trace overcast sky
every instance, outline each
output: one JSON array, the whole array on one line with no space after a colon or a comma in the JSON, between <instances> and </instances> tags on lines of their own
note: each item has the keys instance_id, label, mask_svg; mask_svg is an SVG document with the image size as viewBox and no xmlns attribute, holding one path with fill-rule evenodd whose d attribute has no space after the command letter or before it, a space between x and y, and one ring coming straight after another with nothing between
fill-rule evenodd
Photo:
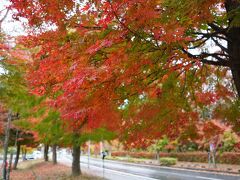
<instances>
[{"instance_id":1,"label":"overcast sky","mask_svg":"<svg viewBox=\"0 0 240 180\"><path fill-rule=\"evenodd\" d=\"M24 31L24 29L20 22L14 21L12 18L12 12L10 12L5 20L2 25L3 31L7 34L12 36L16 36L25 34ZM10 5L9 1L7 0L0 0L0 10L6 9L5 8L9 5ZM1 15L0 13L0 17L3 17L4 13L4 11Z\"/></svg>"}]
</instances>

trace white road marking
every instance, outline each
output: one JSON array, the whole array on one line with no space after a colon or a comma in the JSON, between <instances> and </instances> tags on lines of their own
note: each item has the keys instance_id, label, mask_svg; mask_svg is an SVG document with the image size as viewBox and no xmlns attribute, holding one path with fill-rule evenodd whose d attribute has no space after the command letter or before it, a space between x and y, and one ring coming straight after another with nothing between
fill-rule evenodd
<instances>
[{"instance_id":1,"label":"white road marking","mask_svg":"<svg viewBox=\"0 0 240 180\"><path fill-rule=\"evenodd\" d=\"M179 173L167 172L159 172L157 173L163 174L172 175L170 174L175 175L182 177L197 178L197 179L214 180L223 180L225 179L213 178L202 176L198 176L183 174ZM105 170L113 172L116 174L128 175L129 177L129 175L134 177L143 178L147 180L160 180L158 179L149 177L141 175L134 174L120 171L116 170L109 169L105 167ZM90 164L90 166L94 166L94 168L102 169L103 168L93 164ZM81 164L87 165L87 163L85 162L81 162ZM68 158L67 158L68 160L70 159Z\"/></svg>"},{"instance_id":2,"label":"white road marking","mask_svg":"<svg viewBox=\"0 0 240 180\"><path fill-rule=\"evenodd\" d=\"M178 173L166 172L167 173L163 172L158 172L161 174L166 174L170 175L168 174L176 175L182 177L187 177L200 179L211 180L223 180L225 179L212 178L201 176L195 176L182 174ZM110 171L118 174L126 175L130 175L136 177L147 179L152 180L160 180L158 179L149 177L141 175L138 175L130 173L120 171L116 170L112 170L112 169L105 168L106 171ZM94 168L102 169L102 167L99 167L95 165L91 164L89 165L94 166ZM82 163L85 164L86 166L86 163Z\"/></svg>"},{"instance_id":3,"label":"white road marking","mask_svg":"<svg viewBox=\"0 0 240 180\"><path fill-rule=\"evenodd\" d=\"M107 158L106 162L111 162L115 164L124 164L133 166L142 167L154 168L163 169L167 169L168 171L168 169L180 171L198 172L203 173L214 174L214 175L218 174L222 175L222 173L221 172L207 171L203 169L201 170L187 169L176 167L178 168L174 167L167 167L161 166L161 167L157 165L143 164L131 163L123 161L119 161L109 160ZM238 176L240 175L236 174L225 173L226 175L231 176ZM95 158L91 158L94 160L98 161L100 159ZM85 156L81 156L84 157L85 159Z\"/></svg>"},{"instance_id":4,"label":"white road marking","mask_svg":"<svg viewBox=\"0 0 240 180\"><path fill-rule=\"evenodd\" d=\"M114 173L117 174L131 176L139 178L144 178L146 180L159 180L159 179L148 177L140 175L133 174L119 171L115 170L113 170L105 168L105 171L109 171ZM102 167L95 166L96 165L90 165L95 167L94 168L102 169Z\"/></svg>"}]
</instances>

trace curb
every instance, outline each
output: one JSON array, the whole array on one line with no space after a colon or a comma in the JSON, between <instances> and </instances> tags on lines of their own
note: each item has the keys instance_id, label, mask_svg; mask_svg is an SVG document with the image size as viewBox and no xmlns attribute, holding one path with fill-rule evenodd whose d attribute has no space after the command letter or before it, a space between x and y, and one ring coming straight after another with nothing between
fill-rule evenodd
<instances>
[{"instance_id":1,"label":"curb","mask_svg":"<svg viewBox=\"0 0 240 180\"><path fill-rule=\"evenodd\" d=\"M137 166L146 166L150 167L153 166L151 167L165 168L172 169L185 170L198 171L210 173L216 173L214 174L222 173L235 176L235 175L240 176L240 173L236 172L223 171L219 170L206 169L198 168L185 167L173 166L161 166L156 164L144 163L136 163L135 161L135 163L122 160L115 160L107 159L105 160L119 162L123 163L122 162L127 164L131 164Z\"/></svg>"},{"instance_id":2,"label":"curb","mask_svg":"<svg viewBox=\"0 0 240 180\"><path fill-rule=\"evenodd\" d=\"M231 175L231 174L234 175L239 175L240 177L240 173L236 172L223 171L219 170L207 169L197 168L185 167L181 167L177 166L177 167L175 165L175 168L180 168L185 169L194 170L201 171L210 172L221 173L225 173Z\"/></svg>"}]
</instances>

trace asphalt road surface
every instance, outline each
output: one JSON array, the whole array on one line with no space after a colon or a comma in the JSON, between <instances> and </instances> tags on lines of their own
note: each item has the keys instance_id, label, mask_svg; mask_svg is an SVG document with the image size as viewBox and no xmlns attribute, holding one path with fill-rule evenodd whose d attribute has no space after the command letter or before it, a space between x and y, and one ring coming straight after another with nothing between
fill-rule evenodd
<instances>
[{"instance_id":1,"label":"asphalt road surface","mask_svg":"<svg viewBox=\"0 0 240 180\"><path fill-rule=\"evenodd\" d=\"M129 163L120 162L108 160L104 160L104 162L100 159L90 158L89 161L87 157L81 157L81 167L84 171L88 171L94 175L101 176L107 179L114 180L240 180L240 176L235 175L219 174L211 173L207 172L203 172L188 170L174 168L162 167L157 167L146 165L140 165ZM60 162L66 165L71 165L72 158L70 154L59 154L58 158Z\"/></svg>"}]
</instances>

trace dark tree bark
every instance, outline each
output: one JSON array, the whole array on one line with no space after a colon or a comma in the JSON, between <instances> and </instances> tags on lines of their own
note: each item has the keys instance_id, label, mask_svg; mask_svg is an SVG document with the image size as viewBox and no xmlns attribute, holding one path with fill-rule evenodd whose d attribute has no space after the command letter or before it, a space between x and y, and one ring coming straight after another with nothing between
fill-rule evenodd
<instances>
[{"instance_id":1,"label":"dark tree bark","mask_svg":"<svg viewBox=\"0 0 240 180\"><path fill-rule=\"evenodd\" d=\"M238 96L240 96L240 27L232 26L232 24L231 24L233 19L229 19L229 28L227 33L228 47L229 59L230 63L230 67L232 74L235 86L238 93ZM230 13L240 7L240 2L236 0L226 0L225 3L225 5L227 13Z\"/></svg>"},{"instance_id":2,"label":"dark tree bark","mask_svg":"<svg viewBox=\"0 0 240 180\"><path fill-rule=\"evenodd\" d=\"M21 146L18 142L17 144L17 148L16 155L14 163L13 168L15 171L17 169L17 165L19 160L20 150Z\"/></svg>"},{"instance_id":3,"label":"dark tree bark","mask_svg":"<svg viewBox=\"0 0 240 180\"><path fill-rule=\"evenodd\" d=\"M54 144L52 147L52 158L53 164L57 164L57 145Z\"/></svg>"},{"instance_id":4,"label":"dark tree bark","mask_svg":"<svg viewBox=\"0 0 240 180\"><path fill-rule=\"evenodd\" d=\"M79 176L81 174L80 165L80 145L73 145L72 152L73 150L72 154L73 158L72 165L72 176Z\"/></svg>"},{"instance_id":5,"label":"dark tree bark","mask_svg":"<svg viewBox=\"0 0 240 180\"><path fill-rule=\"evenodd\" d=\"M72 154L73 158L72 165L72 176L79 176L81 174L80 163L80 155L81 151L80 148L81 146L79 142L80 133L78 132L74 132L73 135L72 143L73 145L72 152L73 150ZM81 128L87 123L88 119L88 118L87 116L79 127L79 129L83 129Z\"/></svg>"},{"instance_id":6,"label":"dark tree bark","mask_svg":"<svg viewBox=\"0 0 240 180\"><path fill-rule=\"evenodd\" d=\"M45 144L44 147L44 160L47 161L50 159L48 157L49 145Z\"/></svg>"},{"instance_id":7,"label":"dark tree bark","mask_svg":"<svg viewBox=\"0 0 240 180\"><path fill-rule=\"evenodd\" d=\"M12 115L10 111L8 114L8 119L5 131L4 147L3 163L2 176L4 180L8 179L7 178L7 160L8 146L9 142L10 130L10 124L12 119Z\"/></svg>"},{"instance_id":8,"label":"dark tree bark","mask_svg":"<svg viewBox=\"0 0 240 180\"><path fill-rule=\"evenodd\" d=\"M7 171L7 180L11 179L10 178L11 167L12 165L13 153L10 154L9 165Z\"/></svg>"},{"instance_id":9,"label":"dark tree bark","mask_svg":"<svg viewBox=\"0 0 240 180\"><path fill-rule=\"evenodd\" d=\"M213 22L208 24L212 31L206 33L201 31L199 32L194 32L194 34L199 36L200 38L195 39L194 41L197 45L190 48L190 49L194 49L199 47L203 44L205 44L207 40L211 39L221 50L221 53L216 52L214 53L209 53L203 52L197 55L191 53L183 48L182 51L187 54L191 58L200 60L202 63L216 66L220 66L229 67L231 71L233 79L234 84L239 98L240 98L240 29L239 25L233 24L232 25L234 18L238 18L238 14L240 5L240 0L224 0L226 12L229 18L228 21L228 26L226 27L222 24L218 24L217 22ZM227 47L223 46L223 41L227 41ZM209 58L213 59L215 60L210 60Z\"/></svg>"}]
</instances>

